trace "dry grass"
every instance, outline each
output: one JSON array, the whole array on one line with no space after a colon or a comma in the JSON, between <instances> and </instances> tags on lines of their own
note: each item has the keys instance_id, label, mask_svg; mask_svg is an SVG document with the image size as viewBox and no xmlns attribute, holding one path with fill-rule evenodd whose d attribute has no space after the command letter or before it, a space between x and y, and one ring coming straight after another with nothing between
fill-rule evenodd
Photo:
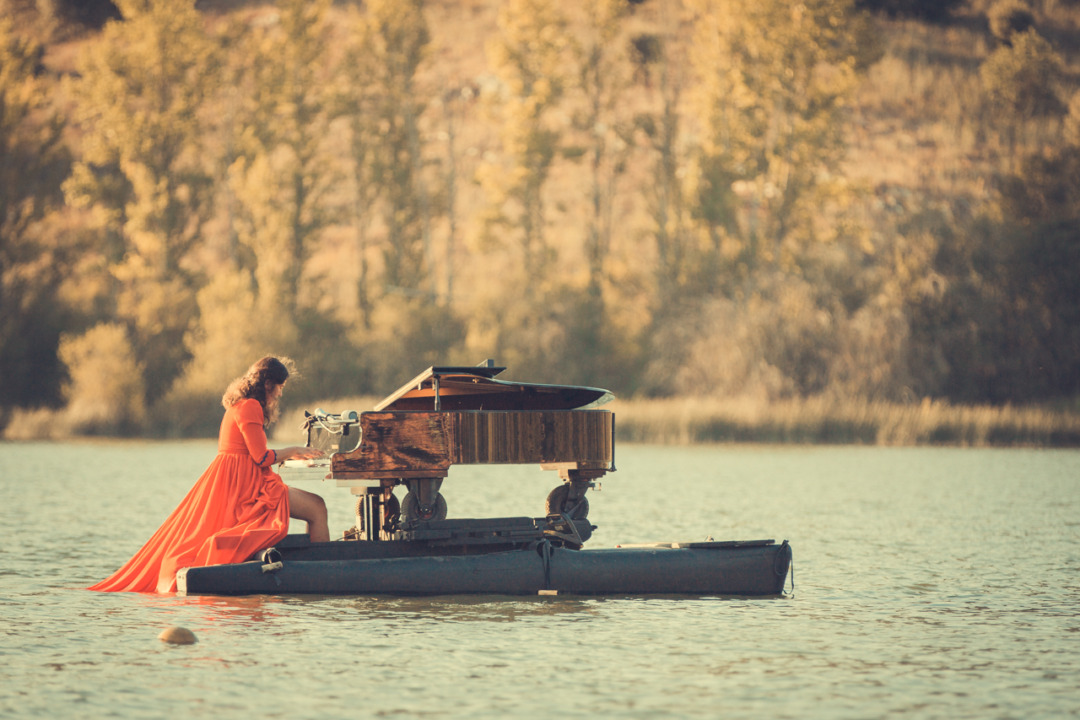
<instances>
[{"instance_id":1,"label":"dry grass","mask_svg":"<svg viewBox=\"0 0 1080 720\"><path fill-rule=\"evenodd\" d=\"M726 443L797 444L853 444L890 446L945 445L969 447L1080 447L1080 411L1033 407L954 406L937 400L905 405L819 397L771 403L745 399L620 399L605 408L616 413L616 433L619 442L679 445ZM302 406L285 408L272 433L271 441L278 446L303 443L304 411L319 408L331 413L370 411L381 398L356 396L330 399ZM77 436L63 411L38 410L17 412L1 436L8 441L57 440Z\"/></svg>"},{"instance_id":2,"label":"dry grass","mask_svg":"<svg viewBox=\"0 0 1080 720\"><path fill-rule=\"evenodd\" d=\"M1080 445L1080 415L1076 413L1037 408L988 407L962 407L934 401L905 405L818 398L769 403L730 399L618 400L611 408L617 414L617 436L620 441L671 444L722 443L803 443L892 445L916 445L1076 447Z\"/></svg>"},{"instance_id":3,"label":"dry grass","mask_svg":"<svg viewBox=\"0 0 1080 720\"><path fill-rule=\"evenodd\" d=\"M857 444L890 446L945 445L972 447L1006 446L1029 447L1080 447L1080 412L1031 407L954 406L938 400L906 405L820 398L769 403L745 399L684 398L680 399L620 399L605 407L616 414L616 431L619 442L683 445L718 443L756 443ZM304 408L286 409L277 425L274 438L279 443L295 443L301 436ZM334 398L310 405L334 413L347 410L368 411L381 399L373 397Z\"/></svg>"}]
</instances>

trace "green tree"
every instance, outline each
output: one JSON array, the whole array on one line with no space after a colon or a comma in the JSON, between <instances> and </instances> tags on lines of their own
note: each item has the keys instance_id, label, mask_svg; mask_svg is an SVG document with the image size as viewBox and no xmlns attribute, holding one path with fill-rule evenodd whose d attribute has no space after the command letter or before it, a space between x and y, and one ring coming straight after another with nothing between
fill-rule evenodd
<instances>
[{"instance_id":1,"label":"green tree","mask_svg":"<svg viewBox=\"0 0 1080 720\"><path fill-rule=\"evenodd\" d=\"M169 0L121 0L118 4L125 19L108 23L99 41L89 45L80 62L76 119L84 133L80 157L65 188L69 203L92 211L101 233L103 253L114 278L115 316L133 329L133 346L145 375L145 389L151 402L165 393L186 359L182 338L195 318L195 293L199 280L190 258L200 239L200 229L208 209L209 180L200 141L204 129L198 114L213 82L210 75L212 52L194 3Z\"/></svg>"},{"instance_id":2,"label":"green tree","mask_svg":"<svg viewBox=\"0 0 1080 720\"><path fill-rule=\"evenodd\" d=\"M30 406L58 402L62 369L56 357L62 308L55 295L70 262L61 243L44 231L42 219L59 205L61 182L68 172L69 157L60 137L64 126L46 102L50 94L44 81L34 71L42 52L36 43L15 33L9 21L3 18L0 22L0 378L0 428L4 423L5 410L13 406Z\"/></svg>"}]
</instances>

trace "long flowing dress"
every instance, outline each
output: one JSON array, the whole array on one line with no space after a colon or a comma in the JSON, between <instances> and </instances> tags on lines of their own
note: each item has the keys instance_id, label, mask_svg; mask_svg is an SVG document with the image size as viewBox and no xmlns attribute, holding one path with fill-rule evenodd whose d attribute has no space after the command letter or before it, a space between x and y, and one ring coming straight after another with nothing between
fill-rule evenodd
<instances>
[{"instance_id":1,"label":"long flowing dress","mask_svg":"<svg viewBox=\"0 0 1080 720\"><path fill-rule=\"evenodd\" d=\"M243 399L227 410L221 424L217 456L179 505L139 551L113 575L88 589L101 591L176 592L176 571L183 568L245 561L255 553L280 541L287 534L289 521L288 488L271 468L277 459L275 452L267 448L262 405L255 399Z\"/></svg>"}]
</instances>

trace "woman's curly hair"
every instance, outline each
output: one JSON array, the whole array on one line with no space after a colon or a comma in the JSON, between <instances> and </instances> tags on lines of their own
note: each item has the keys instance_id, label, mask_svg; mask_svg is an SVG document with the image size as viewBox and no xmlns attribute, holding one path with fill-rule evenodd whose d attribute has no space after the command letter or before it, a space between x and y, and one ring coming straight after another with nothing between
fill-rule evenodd
<instances>
[{"instance_id":1,"label":"woman's curly hair","mask_svg":"<svg viewBox=\"0 0 1080 720\"><path fill-rule=\"evenodd\" d=\"M267 382L279 385L285 382L292 374L296 374L294 363L290 358L266 356L254 363L243 376L237 378L230 383L222 398L222 405L227 409L243 399L253 398L257 400L263 408L265 423L268 426L277 419L278 409L276 401L271 408L267 406L266 388Z\"/></svg>"}]
</instances>

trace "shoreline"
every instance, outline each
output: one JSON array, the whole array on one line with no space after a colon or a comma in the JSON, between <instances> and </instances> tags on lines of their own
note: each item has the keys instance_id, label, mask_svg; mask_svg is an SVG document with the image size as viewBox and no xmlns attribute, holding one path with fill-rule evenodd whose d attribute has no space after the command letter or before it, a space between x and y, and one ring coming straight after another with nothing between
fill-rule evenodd
<instances>
[{"instance_id":1,"label":"shoreline","mask_svg":"<svg viewBox=\"0 0 1080 720\"><path fill-rule=\"evenodd\" d=\"M1080 447L1080 413L1034 407L955 406L945 402L928 400L914 404L904 404L816 398L770 402L684 398L664 400L629 400L617 409L616 438L624 442L648 442L683 445L736 443L901 446L1016 447Z\"/></svg>"},{"instance_id":2,"label":"shoreline","mask_svg":"<svg viewBox=\"0 0 1080 720\"><path fill-rule=\"evenodd\" d=\"M671 398L667 399L617 399L601 407L616 413L615 435L617 442L669 445L746 444L793 444L902 446L1017 447L1080 448L1080 412L1058 410L1040 406L963 406L927 399L919 403L905 404L818 397L769 402L746 399ZM370 398L346 398L323 401L310 407L365 410L378 401ZM302 424L303 409L285 409L274 437L287 439L286 432Z\"/></svg>"},{"instance_id":3,"label":"shoreline","mask_svg":"<svg viewBox=\"0 0 1080 720\"><path fill-rule=\"evenodd\" d=\"M770 402L750 399L671 398L667 399L617 399L601 408L616 413L615 432L616 442L685 446L724 444L918 446L1080 448L1080 411L1058 409L1047 406L962 406L928 399L919 403L905 404L818 397ZM201 433L180 421L163 432L134 433L73 433L62 411L36 411L13 419L0 435L0 441L87 439L208 439L216 436L217 418L206 418L215 425ZM323 408L335 413L348 410L367 411L378 402L377 398L353 396L286 407L269 435L275 444L303 442L302 430L305 409Z\"/></svg>"}]
</instances>

